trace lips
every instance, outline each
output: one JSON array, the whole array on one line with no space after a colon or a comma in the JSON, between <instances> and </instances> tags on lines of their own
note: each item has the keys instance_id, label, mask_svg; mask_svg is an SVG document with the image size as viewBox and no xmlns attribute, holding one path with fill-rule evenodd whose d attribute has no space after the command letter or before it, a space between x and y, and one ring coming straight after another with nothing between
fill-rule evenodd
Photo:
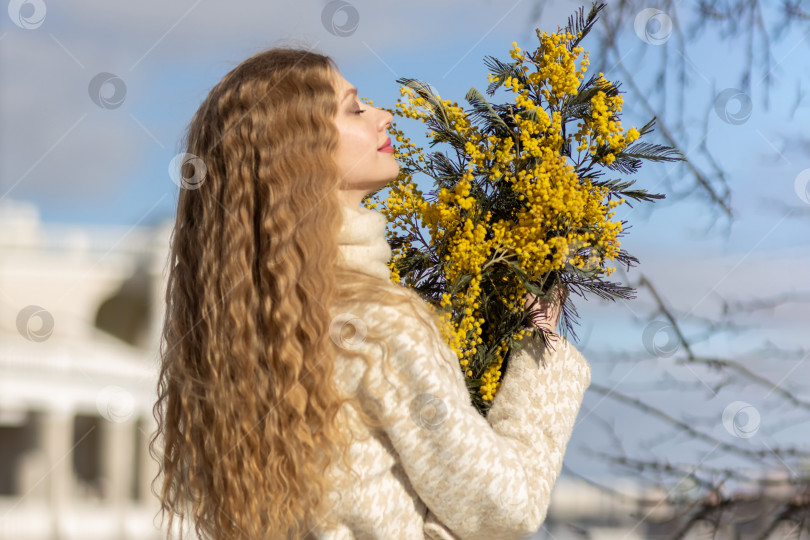
<instances>
[{"instance_id":1,"label":"lips","mask_svg":"<svg viewBox=\"0 0 810 540\"><path fill-rule=\"evenodd\" d=\"M378 148L378 151L387 152L393 152L393 148L391 144L390 138L387 138L385 144Z\"/></svg>"}]
</instances>

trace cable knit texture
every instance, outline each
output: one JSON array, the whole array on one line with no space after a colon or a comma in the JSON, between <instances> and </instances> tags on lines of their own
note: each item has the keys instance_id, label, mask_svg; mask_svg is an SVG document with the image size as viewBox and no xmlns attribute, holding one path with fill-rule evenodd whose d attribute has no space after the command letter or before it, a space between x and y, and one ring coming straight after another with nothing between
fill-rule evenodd
<instances>
[{"instance_id":1,"label":"cable knit texture","mask_svg":"<svg viewBox=\"0 0 810 540\"><path fill-rule=\"evenodd\" d=\"M525 338L524 348L512 357L486 419L474 408L454 351L445 343L436 339L424 322L394 308L358 301L350 310L371 330L384 333L394 375L383 368L383 349L371 340L355 341L351 347L339 348L335 373L341 389L359 398L365 411L388 425L374 430L361 422L352 406L343 406L339 415L357 437L349 452L356 477L334 464L328 473L338 487L329 496L337 503L332 518L340 523L338 530L313 529L306 538L335 540L356 539L519 539L535 533L545 520L552 490L562 466L563 458L591 373L586 359L562 337L553 349L545 349L541 341ZM387 263L391 253L384 238L385 220L381 213L363 208L346 208L347 219L339 240L344 258L352 268L390 279ZM364 352L379 360L368 370L368 385L361 381L366 367L357 352Z\"/></svg>"},{"instance_id":2,"label":"cable knit texture","mask_svg":"<svg viewBox=\"0 0 810 540\"><path fill-rule=\"evenodd\" d=\"M391 273L387 263L391 259L392 253L390 246L385 238L385 233L387 221L384 215L377 211L360 206L354 207L342 205L344 222L338 237L344 265L355 270L390 280Z\"/></svg>"}]
</instances>

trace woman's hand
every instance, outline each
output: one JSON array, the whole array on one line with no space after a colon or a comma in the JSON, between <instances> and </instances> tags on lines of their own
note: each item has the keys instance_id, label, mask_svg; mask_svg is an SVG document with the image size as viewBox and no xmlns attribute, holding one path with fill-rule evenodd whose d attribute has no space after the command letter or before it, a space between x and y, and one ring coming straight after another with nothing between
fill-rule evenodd
<instances>
[{"instance_id":1,"label":"woman's hand","mask_svg":"<svg viewBox=\"0 0 810 540\"><path fill-rule=\"evenodd\" d=\"M551 332L555 332L561 315L562 307L568 293L567 288L563 287L557 287L552 294L552 300L546 300L538 299L536 304L529 313L529 326L544 329ZM527 293L525 300L525 306L527 310L537 297L532 293Z\"/></svg>"}]
</instances>

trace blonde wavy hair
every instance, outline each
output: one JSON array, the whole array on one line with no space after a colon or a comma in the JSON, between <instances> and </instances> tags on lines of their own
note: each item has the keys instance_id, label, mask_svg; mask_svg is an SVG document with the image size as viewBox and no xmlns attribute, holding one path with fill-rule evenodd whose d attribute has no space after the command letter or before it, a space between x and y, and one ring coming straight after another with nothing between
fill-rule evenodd
<instances>
[{"instance_id":1,"label":"blonde wavy hair","mask_svg":"<svg viewBox=\"0 0 810 540\"><path fill-rule=\"evenodd\" d=\"M380 417L366 412L355 398L342 393L332 377L343 337L335 338L336 314L363 303L398 306L436 330L442 324L437 311L408 287L342 268L337 236L343 222L338 194L342 182L333 158L340 138L334 122L338 102L333 80L338 68L330 57L304 50L278 47L255 54L227 73L205 98L189 124L182 142L203 180L180 189L169 257L165 316L160 345L160 369L154 414L158 427L149 444L150 455L160 464L151 489L161 502L160 514L169 513L167 539L176 515L181 525L188 516L198 537L216 539L246 538L251 539L302 538L315 526L332 527L327 467L340 457L345 470L351 470L346 453L353 434L340 423L339 409L348 402L370 426L381 426ZM384 344L386 336L374 334L370 325L364 339ZM363 353L367 366L380 360Z\"/></svg>"}]
</instances>

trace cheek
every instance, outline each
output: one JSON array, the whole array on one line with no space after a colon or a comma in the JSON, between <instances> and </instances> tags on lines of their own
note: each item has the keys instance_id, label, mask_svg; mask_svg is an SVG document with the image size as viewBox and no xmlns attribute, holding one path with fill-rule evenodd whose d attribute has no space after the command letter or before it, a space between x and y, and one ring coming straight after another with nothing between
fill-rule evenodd
<instances>
[{"instance_id":1,"label":"cheek","mask_svg":"<svg viewBox=\"0 0 810 540\"><path fill-rule=\"evenodd\" d=\"M346 156L350 153L353 146L353 138L351 133L345 127L339 126L338 135L339 133L339 138L336 153L338 160L345 160Z\"/></svg>"},{"instance_id":2,"label":"cheek","mask_svg":"<svg viewBox=\"0 0 810 540\"><path fill-rule=\"evenodd\" d=\"M339 169L343 175L355 176L358 170L362 170L364 167L357 168L358 163L364 160L363 144L363 138L356 128L344 127L339 130L339 140L335 158Z\"/></svg>"},{"instance_id":3,"label":"cheek","mask_svg":"<svg viewBox=\"0 0 810 540\"><path fill-rule=\"evenodd\" d=\"M341 146L345 155L349 156L360 157L368 153L372 150L376 150L376 134L366 127L361 125L345 127L341 132Z\"/></svg>"}]
</instances>

